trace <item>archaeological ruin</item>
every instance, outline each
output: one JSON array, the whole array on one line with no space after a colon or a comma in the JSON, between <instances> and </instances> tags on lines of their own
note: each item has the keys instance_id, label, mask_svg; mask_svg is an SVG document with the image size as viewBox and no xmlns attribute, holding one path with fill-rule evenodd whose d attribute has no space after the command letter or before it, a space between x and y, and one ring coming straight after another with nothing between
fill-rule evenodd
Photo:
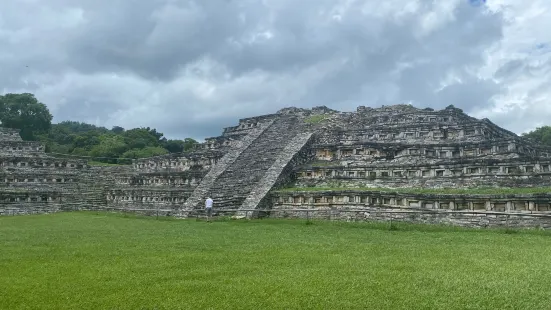
<instances>
[{"instance_id":1,"label":"archaeological ruin","mask_svg":"<svg viewBox=\"0 0 551 310\"><path fill-rule=\"evenodd\" d=\"M2 170L0 178L0 216L83 210L125 211L158 216L195 217L202 213L204 199L210 195L215 201L215 214L219 216L310 218L362 221L401 221L479 227L498 227L503 226L551 229L551 188L551 158L551 149L540 146L494 124L488 119L476 119L451 106L441 110L419 109L409 105L395 105L378 108L360 107L354 112L340 112L322 106L310 109L286 108L272 114L242 119L237 126L225 128L220 136L208 138L193 151L135 160L132 165L108 166L90 166L86 160L50 155L40 143L22 141L17 131L0 127L0 159Z\"/></svg>"}]
</instances>

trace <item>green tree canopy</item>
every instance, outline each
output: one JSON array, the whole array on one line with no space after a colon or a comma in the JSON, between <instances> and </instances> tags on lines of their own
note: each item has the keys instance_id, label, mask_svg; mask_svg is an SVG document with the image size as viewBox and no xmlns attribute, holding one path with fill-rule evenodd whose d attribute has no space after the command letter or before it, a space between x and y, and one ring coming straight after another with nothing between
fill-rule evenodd
<instances>
[{"instance_id":1,"label":"green tree canopy","mask_svg":"<svg viewBox=\"0 0 551 310\"><path fill-rule=\"evenodd\" d=\"M20 130L21 137L25 140L33 140L37 134L47 132L51 126L52 116L45 104L42 103L37 100L34 95L29 93L17 94L8 93L0 97L0 120L3 126L18 129Z\"/></svg>"},{"instance_id":2,"label":"green tree canopy","mask_svg":"<svg viewBox=\"0 0 551 310\"><path fill-rule=\"evenodd\" d=\"M168 153L170 152L166 149L161 147L146 147L142 149L133 149L129 150L124 153L123 153L121 157L134 159L141 158L153 157L154 156L163 155Z\"/></svg>"},{"instance_id":3,"label":"green tree canopy","mask_svg":"<svg viewBox=\"0 0 551 310\"><path fill-rule=\"evenodd\" d=\"M168 140L163 143L163 147L169 151L170 153L174 153L187 152L192 150L194 146L199 143L197 141L191 138L187 138L183 140Z\"/></svg>"},{"instance_id":4,"label":"green tree canopy","mask_svg":"<svg viewBox=\"0 0 551 310\"><path fill-rule=\"evenodd\" d=\"M95 157L109 159L114 159L118 158L129 149L128 145L124 142L124 138L119 135L112 135L106 134L99 137L100 143L92 147L90 151L90 156ZM106 162L111 162L111 160L106 160Z\"/></svg>"},{"instance_id":5,"label":"green tree canopy","mask_svg":"<svg viewBox=\"0 0 551 310\"><path fill-rule=\"evenodd\" d=\"M147 147L156 147L161 146L162 142L165 140L162 133L158 133L155 129L151 130L148 126L147 128L137 128L124 131L121 135L124 139L125 143L128 144L131 149L137 148L139 149Z\"/></svg>"},{"instance_id":6,"label":"green tree canopy","mask_svg":"<svg viewBox=\"0 0 551 310\"><path fill-rule=\"evenodd\" d=\"M54 126L63 128L74 133L96 132L104 133L108 133L109 131L107 128L103 127L96 126L94 125L81 122L71 121L64 121L57 124L53 125Z\"/></svg>"},{"instance_id":7,"label":"green tree canopy","mask_svg":"<svg viewBox=\"0 0 551 310\"><path fill-rule=\"evenodd\" d=\"M106 163L115 163L122 162L118 159L124 159L123 163L128 163L130 159L149 157L171 153L188 152L199 142L189 138L182 140L167 140L162 133L153 128L148 127L136 128L127 130L119 126L114 126L110 129L77 121L64 121L57 124L51 124L52 117L46 106L38 101L32 94L25 93L23 94L7 94L0 97L0 120L5 127L20 129L22 137L26 140L38 140L46 145L46 152L66 154L85 157L94 157L94 161L98 161Z\"/></svg>"},{"instance_id":8,"label":"green tree canopy","mask_svg":"<svg viewBox=\"0 0 551 310\"><path fill-rule=\"evenodd\" d=\"M117 134L119 134L125 131L126 130L122 127L118 126L113 126L111 130L113 132Z\"/></svg>"},{"instance_id":9,"label":"green tree canopy","mask_svg":"<svg viewBox=\"0 0 551 310\"><path fill-rule=\"evenodd\" d=\"M523 133L522 136L526 138L528 138L534 141L543 145L550 146L551 146L551 126L542 126L544 127L539 127L534 130L527 133Z\"/></svg>"}]
</instances>

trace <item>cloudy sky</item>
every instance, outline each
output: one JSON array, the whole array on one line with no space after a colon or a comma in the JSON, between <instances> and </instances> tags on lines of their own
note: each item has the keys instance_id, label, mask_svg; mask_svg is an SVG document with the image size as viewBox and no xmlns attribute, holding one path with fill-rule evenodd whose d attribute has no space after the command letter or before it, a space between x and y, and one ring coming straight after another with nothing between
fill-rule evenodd
<instances>
[{"instance_id":1,"label":"cloudy sky","mask_svg":"<svg viewBox=\"0 0 551 310\"><path fill-rule=\"evenodd\" d=\"M499 125L518 133L551 123L551 1L547 0L434 0L147 0L0 0L0 92L32 92L49 107L56 121L77 120L109 127L116 125L128 128L147 126L156 128L170 138L194 137L199 139L220 134L222 127L235 125L239 118L271 113L288 106L307 107L323 105L342 111L353 111L359 105L375 107L406 102L418 107L442 108L452 104L479 118L487 117Z\"/></svg>"}]
</instances>

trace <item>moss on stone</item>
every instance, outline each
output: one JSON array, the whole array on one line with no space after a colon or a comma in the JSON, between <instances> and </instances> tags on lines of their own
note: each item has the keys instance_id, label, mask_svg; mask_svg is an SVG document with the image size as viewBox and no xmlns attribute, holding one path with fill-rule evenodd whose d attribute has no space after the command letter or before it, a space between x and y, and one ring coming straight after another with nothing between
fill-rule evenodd
<instances>
[{"instance_id":1,"label":"moss on stone","mask_svg":"<svg viewBox=\"0 0 551 310\"><path fill-rule=\"evenodd\" d=\"M328 118L328 115L319 114L317 115L313 115L305 119L304 122L311 124L317 124L322 122Z\"/></svg>"}]
</instances>

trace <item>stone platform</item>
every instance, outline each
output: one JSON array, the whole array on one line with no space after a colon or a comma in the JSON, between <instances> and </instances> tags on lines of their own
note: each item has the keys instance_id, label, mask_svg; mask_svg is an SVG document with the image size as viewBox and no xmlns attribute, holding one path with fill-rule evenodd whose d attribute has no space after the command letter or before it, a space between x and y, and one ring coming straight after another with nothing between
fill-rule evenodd
<instances>
[{"instance_id":1,"label":"stone platform","mask_svg":"<svg viewBox=\"0 0 551 310\"><path fill-rule=\"evenodd\" d=\"M364 218L377 219L382 209L406 209L417 214L423 210L431 210L436 218L456 217L464 211L479 212L528 213L548 214L551 196L482 197L474 195L437 196L418 196L419 189L476 188L484 187L509 188L551 187L551 149L536 144L498 126L487 119L476 119L453 107L441 110L419 109L406 104L376 108L360 107L354 112L339 112L322 106L310 109L287 108L272 114L238 120L238 125L223 129L221 136L208 138L190 153L172 154L137 160L132 165L116 167L94 167L79 159L59 158L47 154L39 143L22 141L15 130L4 128L0 129L0 214L22 214L90 209L97 210L151 210L152 215L161 210L167 215L184 217L195 216L199 213L207 196L214 198L216 208L227 214L256 214L247 210L277 210L319 207L346 213L351 208L365 208ZM368 193L355 190L362 188L393 188L401 190L393 196L388 193ZM325 196L302 189L321 187L332 189ZM548 227L534 222L524 226ZM459 225L471 220L451 221ZM295 190L280 192L281 187Z\"/></svg>"}]
</instances>

